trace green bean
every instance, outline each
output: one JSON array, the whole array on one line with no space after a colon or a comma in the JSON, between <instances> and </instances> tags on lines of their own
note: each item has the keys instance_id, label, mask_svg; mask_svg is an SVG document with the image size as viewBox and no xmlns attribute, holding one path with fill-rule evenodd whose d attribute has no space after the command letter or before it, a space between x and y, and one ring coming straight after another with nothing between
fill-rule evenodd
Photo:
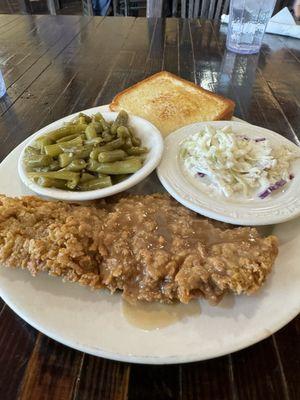
<instances>
[{"instance_id":1,"label":"green bean","mask_svg":"<svg viewBox=\"0 0 300 400\"><path fill-rule=\"evenodd\" d=\"M36 181L36 182L39 186L46 187L52 187L62 189L66 189L66 183L62 180L49 178L43 177L39 177Z\"/></svg>"},{"instance_id":2,"label":"green bean","mask_svg":"<svg viewBox=\"0 0 300 400\"><path fill-rule=\"evenodd\" d=\"M141 139L136 136L135 137L134 129L132 127L128 127L129 133L130 133L133 146L137 147L141 145Z\"/></svg>"},{"instance_id":3,"label":"green bean","mask_svg":"<svg viewBox=\"0 0 300 400\"><path fill-rule=\"evenodd\" d=\"M134 147L134 146L126 150L127 154L130 155L139 155L144 154L148 152L148 149L145 147Z\"/></svg>"},{"instance_id":4,"label":"green bean","mask_svg":"<svg viewBox=\"0 0 300 400\"><path fill-rule=\"evenodd\" d=\"M124 174L120 175L116 175L112 176L112 180L113 184L116 184L121 182L127 179L130 175L131 174Z\"/></svg>"},{"instance_id":5,"label":"green bean","mask_svg":"<svg viewBox=\"0 0 300 400\"><path fill-rule=\"evenodd\" d=\"M123 150L119 149L115 149L117 150L106 151L104 152L100 152L98 156L98 161L103 163L110 162L118 161L122 160L126 157L126 153Z\"/></svg>"},{"instance_id":6,"label":"green bean","mask_svg":"<svg viewBox=\"0 0 300 400\"><path fill-rule=\"evenodd\" d=\"M58 145L60 144L51 144L53 145L48 145L44 147L45 153L50 156L53 157L55 157L62 153L63 153L63 149Z\"/></svg>"},{"instance_id":7,"label":"green bean","mask_svg":"<svg viewBox=\"0 0 300 400\"><path fill-rule=\"evenodd\" d=\"M140 159L142 163L143 162L146 160L146 155L144 154L140 154L142 155L130 156L126 157L125 160L136 159Z\"/></svg>"},{"instance_id":8,"label":"green bean","mask_svg":"<svg viewBox=\"0 0 300 400\"><path fill-rule=\"evenodd\" d=\"M85 122L89 124L90 123L92 122L92 118L87 115L83 113L79 113L78 117L80 118L80 117L84 118Z\"/></svg>"},{"instance_id":9,"label":"green bean","mask_svg":"<svg viewBox=\"0 0 300 400\"><path fill-rule=\"evenodd\" d=\"M43 177L48 178L59 179L69 181L75 180L80 178L80 174L78 172L68 171L64 169L62 169L58 171L48 172L34 172L28 173L28 176L32 178L36 178Z\"/></svg>"},{"instance_id":10,"label":"green bean","mask_svg":"<svg viewBox=\"0 0 300 400\"><path fill-rule=\"evenodd\" d=\"M49 166L53 160L51 156L47 155L35 155L33 159L33 157L24 159L24 163L27 167L32 168L42 167Z\"/></svg>"},{"instance_id":11,"label":"green bean","mask_svg":"<svg viewBox=\"0 0 300 400\"><path fill-rule=\"evenodd\" d=\"M36 155L40 155L40 153L39 149L36 148L31 146L29 146L25 148L25 157L36 156Z\"/></svg>"},{"instance_id":12,"label":"green bean","mask_svg":"<svg viewBox=\"0 0 300 400\"><path fill-rule=\"evenodd\" d=\"M118 115L116 119L113 123L111 127L111 131L113 134L117 133L117 131L118 127L122 126L126 126L128 121L128 114L123 110L121 110Z\"/></svg>"},{"instance_id":13,"label":"green bean","mask_svg":"<svg viewBox=\"0 0 300 400\"><path fill-rule=\"evenodd\" d=\"M124 139L125 141L129 136L130 138L130 133L127 127L123 126L119 126L117 129L117 136Z\"/></svg>"},{"instance_id":14,"label":"green bean","mask_svg":"<svg viewBox=\"0 0 300 400\"><path fill-rule=\"evenodd\" d=\"M28 176L33 179L35 178L39 178L43 177L44 178L57 179L61 180L66 181L66 187L70 189L74 189L77 185L79 181L80 177L80 173L76 172L69 171L63 170L58 170L60 171L46 172L39 172L29 173Z\"/></svg>"},{"instance_id":15,"label":"green bean","mask_svg":"<svg viewBox=\"0 0 300 400\"><path fill-rule=\"evenodd\" d=\"M76 133L84 133L85 130L87 126L86 124L71 124L62 127L58 129L53 131L46 134L48 138L54 140L52 141L56 141L62 137L72 135Z\"/></svg>"},{"instance_id":16,"label":"green bean","mask_svg":"<svg viewBox=\"0 0 300 400\"><path fill-rule=\"evenodd\" d=\"M83 116L79 116L78 119L78 123L83 124L86 122L84 117Z\"/></svg>"},{"instance_id":17,"label":"green bean","mask_svg":"<svg viewBox=\"0 0 300 400\"><path fill-rule=\"evenodd\" d=\"M104 142L103 138L99 137L96 137L85 141L85 144L92 145L94 145L99 144Z\"/></svg>"},{"instance_id":18,"label":"green bean","mask_svg":"<svg viewBox=\"0 0 300 400\"><path fill-rule=\"evenodd\" d=\"M56 160L55 160L48 166L42 167L38 167L33 169L34 172L42 172L57 171L61 168L58 161Z\"/></svg>"},{"instance_id":19,"label":"green bean","mask_svg":"<svg viewBox=\"0 0 300 400\"><path fill-rule=\"evenodd\" d=\"M89 159L89 160L86 167L87 170L92 172L96 172L99 165L100 165L97 161L93 159Z\"/></svg>"},{"instance_id":20,"label":"green bean","mask_svg":"<svg viewBox=\"0 0 300 400\"><path fill-rule=\"evenodd\" d=\"M80 135L74 139L66 142L62 142L57 145L65 152L72 152L76 151L77 148L83 145L83 135Z\"/></svg>"},{"instance_id":21,"label":"green bean","mask_svg":"<svg viewBox=\"0 0 300 400\"><path fill-rule=\"evenodd\" d=\"M81 158L85 158L89 157L90 154L93 148L93 146L91 145L86 145L76 148L74 152L72 153L75 158L76 159Z\"/></svg>"},{"instance_id":22,"label":"green bean","mask_svg":"<svg viewBox=\"0 0 300 400\"><path fill-rule=\"evenodd\" d=\"M86 162L84 159L77 159L73 160L67 165L65 169L69 171L76 171L74 172L80 171L85 168L87 163Z\"/></svg>"},{"instance_id":23,"label":"green bean","mask_svg":"<svg viewBox=\"0 0 300 400\"><path fill-rule=\"evenodd\" d=\"M100 151L105 151L117 149L123 146L124 144L124 140L120 138L118 138L102 146L100 146Z\"/></svg>"},{"instance_id":24,"label":"green bean","mask_svg":"<svg viewBox=\"0 0 300 400\"><path fill-rule=\"evenodd\" d=\"M107 130L108 131L104 131L102 134L102 137L104 142L111 142L114 138L114 136Z\"/></svg>"},{"instance_id":25,"label":"green bean","mask_svg":"<svg viewBox=\"0 0 300 400\"><path fill-rule=\"evenodd\" d=\"M100 189L107 187L112 185L111 178L110 176L104 176L106 177L97 178L89 180L85 182L79 184L79 190L84 191Z\"/></svg>"},{"instance_id":26,"label":"green bean","mask_svg":"<svg viewBox=\"0 0 300 400\"><path fill-rule=\"evenodd\" d=\"M68 135L70 136L65 136L57 140L56 143L59 143L69 141L74 139L77 138L77 137L82 135L82 133L76 133L78 134Z\"/></svg>"},{"instance_id":27,"label":"green bean","mask_svg":"<svg viewBox=\"0 0 300 400\"><path fill-rule=\"evenodd\" d=\"M95 128L95 126L94 128L91 124L89 125L88 125L85 131L86 138L89 140L90 139L97 138L97 132Z\"/></svg>"},{"instance_id":28,"label":"green bean","mask_svg":"<svg viewBox=\"0 0 300 400\"><path fill-rule=\"evenodd\" d=\"M125 139L125 142L123 146L122 146L127 152L132 146L133 148L132 142L130 137L129 137Z\"/></svg>"},{"instance_id":29,"label":"green bean","mask_svg":"<svg viewBox=\"0 0 300 400\"><path fill-rule=\"evenodd\" d=\"M93 120L98 122L102 122L100 121L104 120L104 118L100 112L99 112L93 116Z\"/></svg>"},{"instance_id":30,"label":"green bean","mask_svg":"<svg viewBox=\"0 0 300 400\"><path fill-rule=\"evenodd\" d=\"M140 169L142 167L142 163L141 159L137 157L138 158L127 159L110 163L99 163L99 164L96 168L96 172L111 175L128 174L133 173Z\"/></svg>"},{"instance_id":31,"label":"green bean","mask_svg":"<svg viewBox=\"0 0 300 400\"><path fill-rule=\"evenodd\" d=\"M88 158L92 150L92 146L81 146L83 147L78 147L75 152L71 153L65 153L59 154L58 159L59 163L62 169L63 168L70 164L73 160L80 159Z\"/></svg>"},{"instance_id":32,"label":"green bean","mask_svg":"<svg viewBox=\"0 0 300 400\"><path fill-rule=\"evenodd\" d=\"M37 138L34 143L36 146L37 147L40 149L44 148L47 145L53 144L53 140L49 138L46 136L41 136Z\"/></svg>"},{"instance_id":33,"label":"green bean","mask_svg":"<svg viewBox=\"0 0 300 400\"><path fill-rule=\"evenodd\" d=\"M71 190L75 189L78 184L80 179L80 175L77 176L79 177L77 177L72 180L68 180L66 184L66 187Z\"/></svg>"},{"instance_id":34,"label":"green bean","mask_svg":"<svg viewBox=\"0 0 300 400\"><path fill-rule=\"evenodd\" d=\"M63 168L65 167L75 159L73 154L71 153L60 153L58 157L59 163L61 168Z\"/></svg>"},{"instance_id":35,"label":"green bean","mask_svg":"<svg viewBox=\"0 0 300 400\"><path fill-rule=\"evenodd\" d=\"M103 127L101 123L96 121L92 121L90 125L94 127L97 133L98 134L102 132L103 132Z\"/></svg>"},{"instance_id":36,"label":"green bean","mask_svg":"<svg viewBox=\"0 0 300 400\"><path fill-rule=\"evenodd\" d=\"M91 174L85 172L84 171L81 175L79 182L82 183L86 182L95 178L95 176Z\"/></svg>"},{"instance_id":37,"label":"green bean","mask_svg":"<svg viewBox=\"0 0 300 400\"><path fill-rule=\"evenodd\" d=\"M90 158L94 160L98 160L98 156L100 152L101 151L99 146L95 147L94 148L91 152L90 154Z\"/></svg>"}]
</instances>

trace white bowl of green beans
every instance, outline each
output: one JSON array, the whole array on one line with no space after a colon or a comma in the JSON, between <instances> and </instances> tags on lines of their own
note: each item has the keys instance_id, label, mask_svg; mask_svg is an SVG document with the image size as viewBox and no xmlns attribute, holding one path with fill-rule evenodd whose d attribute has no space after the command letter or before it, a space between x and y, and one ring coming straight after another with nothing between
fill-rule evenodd
<instances>
[{"instance_id":1,"label":"white bowl of green beans","mask_svg":"<svg viewBox=\"0 0 300 400\"><path fill-rule=\"evenodd\" d=\"M127 190L144 179L156 168L160 161L163 149L163 140L158 129L148 121L136 116L129 115L122 110L118 113L106 111L101 113L98 106L61 119L41 129L26 140L18 162L18 170L21 180L30 190L42 196L67 201L80 201L91 200L106 197Z\"/></svg>"}]
</instances>

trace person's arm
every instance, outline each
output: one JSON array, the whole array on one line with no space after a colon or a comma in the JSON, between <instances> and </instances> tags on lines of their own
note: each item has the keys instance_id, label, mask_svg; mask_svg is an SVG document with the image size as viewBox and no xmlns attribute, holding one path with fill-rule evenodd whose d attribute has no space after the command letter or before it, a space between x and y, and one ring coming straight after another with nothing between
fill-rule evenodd
<instances>
[{"instance_id":1,"label":"person's arm","mask_svg":"<svg viewBox=\"0 0 300 400\"><path fill-rule=\"evenodd\" d=\"M297 19L300 19L300 0L295 0L294 3L293 8L295 15Z\"/></svg>"}]
</instances>

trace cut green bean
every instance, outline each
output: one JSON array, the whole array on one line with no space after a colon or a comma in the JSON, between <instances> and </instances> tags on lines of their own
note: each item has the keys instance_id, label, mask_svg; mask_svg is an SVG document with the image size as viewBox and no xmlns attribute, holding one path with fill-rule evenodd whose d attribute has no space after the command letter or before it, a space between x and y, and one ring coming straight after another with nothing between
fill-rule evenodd
<instances>
[{"instance_id":1,"label":"cut green bean","mask_svg":"<svg viewBox=\"0 0 300 400\"><path fill-rule=\"evenodd\" d=\"M141 146L141 139L136 136L135 135L134 129L132 127L128 127L128 128L131 138L133 146L137 147Z\"/></svg>"},{"instance_id":2,"label":"cut green bean","mask_svg":"<svg viewBox=\"0 0 300 400\"><path fill-rule=\"evenodd\" d=\"M100 152L101 151L99 146L95 147L94 148L91 152L90 154L90 158L94 160L98 160L98 156Z\"/></svg>"},{"instance_id":3,"label":"cut green bean","mask_svg":"<svg viewBox=\"0 0 300 400\"><path fill-rule=\"evenodd\" d=\"M111 127L111 131L113 134L117 133L117 129L121 126L126 126L128 121L128 114L123 110L121 110L118 115L116 119L113 123Z\"/></svg>"},{"instance_id":4,"label":"cut green bean","mask_svg":"<svg viewBox=\"0 0 300 400\"><path fill-rule=\"evenodd\" d=\"M127 179L130 175L131 174L124 174L120 175L116 175L112 176L112 180L113 184L116 184L121 182Z\"/></svg>"},{"instance_id":5,"label":"cut green bean","mask_svg":"<svg viewBox=\"0 0 300 400\"><path fill-rule=\"evenodd\" d=\"M86 162L84 159L74 159L66 166L66 170L71 171L76 171L74 172L80 171L85 168L87 163Z\"/></svg>"},{"instance_id":6,"label":"cut green bean","mask_svg":"<svg viewBox=\"0 0 300 400\"><path fill-rule=\"evenodd\" d=\"M83 113L79 113L78 117L80 118L84 118L85 123L89 124L90 123L92 122L92 118L89 116Z\"/></svg>"},{"instance_id":7,"label":"cut green bean","mask_svg":"<svg viewBox=\"0 0 300 400\"><path fill-rule=\"evenodd\" d=\"M60 154L63 153L63 149L58 145L60 144L51 144L53 145L48 145L44 147L45 153L45 154L50 156L52 157L56 157Z\"/></svg>"},{"instance_id":8,"label":"cut green bean","mask_svg":"<svg viewBox=\"0 0 300 400\"><path fill-rule=\"evenodd\" d=\"M43 177L39 177L36 181L36 183L40 186L49 188L50 187L62 189L66 190L67 189L66 184L66 182L62 180L49 178Z\"/></svg>"},{"instance_id":9,"label":"cut green bean","mask_svg":"<svg viewBox=\"0 0 300 400\"><path fill-rule=\"evenodd\" d=\"M90 139L97 138L97 132L95 128L95 127L90 124L91 125L88 125L85 131L86 138L89 140Z\"/></svg>"},{"instance_id":10,"label":"cut green bean","mask_svg":"<svg viewBox=\"0 0 300 400\"><path fill-rule=\"evenodd\" d=\"M139 155L144 154L148 152L148 149L145 147L132 147L126 150L126 151L128 155Z\"/></svg>"},{"instance_id":11,"label":"cut green bean","mask_svg":"<svg viewBox=\"0 0 300 400\"><path fill-rule=\"evenodd\" d=\"M82 135L82 133L76 133L78 134L68 135L70 136L65 136L57 140L56 143L60 144L58 143L60 143L69 141L74 139L77 138L77 137Z\"/></svg>"},{"instance_id":12,"label":"cut green bean","mask_svg":"<svg viewBox=\"0 0 300 400\"><path fill-rule=\"evenodd\" d=\"M95 145L100 144L105 142L102 137L96 137L85 141L85 144L91 145Z\"/></svg>"},{"instance_id":13,"label":"cut green bean","mask_svg":"<svg viewBox=\"0 0 300 400\"><path fill-rule=\"evenodd\" d=\"M109 132L111 131L106 130L108 131L104 131L102 134L102 138L104 142L111 142L114 138L114 136Z\"/></svg>"},{"instance_id":14,"label":"cut green bean","mask_svg":"<svg viewBox=\"0 0 300 400\"><path fill-rule=\"evenodd\" d=\"M140 158L134 158L130 159L126 159L122 161L118 161L110 163L99 163L99 164L96 168L96 172L105 174L110 175L129 174L134 173L142 167L142 162Z\"/></svg>"},{"instance_id":15,"label":"cut green bean","mask_svg":"<svg viewBox=\"0 0 300 400\"><path fill-rule=\"evenodd\" d=\"M127 151L131 148L133 147L131 139L131 137L127 137L125 140L125 142L123 146L121 147Z\"/></svg>"},{"instance_id":16,"label":"cut green bean","mask_svg":"<svg viewBox=\"0 0 300 400\"><path fill-rule=\"evenodd\" d=\"M40 155L40 150L34 147L30 146L29 146L25 148L25 157L29 157L33 156Z\"/></svg>"},{"instance_id":17,"label":"cut green bean","mask_svg":"<svg viewBox=\"0 0 300 400\"><path fill-rule=\"evenodd\" d=\"M95 177L95 176L86 172L83 172L81 175L79 182L82 183L89 181L96 178Z\"/></svg>"},{"instance_id":18,"label":"cut green bean","mask_svg":"<svg viewBox=\"0 0 300 400\"><path fill-rule=\"evenodd\" d=\"M80 175L77 176L77 177L72 180L68 180L66 184L66 187L71 190L74 190L78 184L80 179Z\"/></svg>"},{"instance_id":19,"label":"cut green bean","mask_svg":"<svg viewBox=\"0 0 300 400\"><path fill-rule=\"evenodd\" d=\"M53 144L54 141L46 136L42 136L38 137L35 141L35 145L40 149L44 148L47 145Z\"/></svg>"},{"instance_id":20,"label":"cut green bean","mask_svg":"<svg viewBox=\"0 0 300 400\"><path fill-rule=\"evenodd\" d=\"M79 190L84 191L86 191L100 189L111 186L112 185L111 178L110 176L104 176L106 177L97 178L89 180L85 182L79 183Z\"/></svg>"},{"instance_id":21,"label":"cut green bean","mask_svg":"<svg viewBox=\"0 0 300 400\"><path fill-rule=\"evenodd\" d=\"M77 149L83 145L83 135L80 135L74 139L66 142L62 142L57 145L65 152L73 152Z\"/></svg>"},{"instance_id":22,"label":"cut green bean","mask_svg":"<svg viewBox=\"0 0 300 400\"><path fill-rule=\"evenodd\" d=\"M41 177L57 179L68 180L74 180L78 178L80 178L80 174L78 172L68 171L64 169L62 169L58 171L48 172L33 172L28 174L29 177L33 178L37 178Z\"/></svg>"},{"instance_id":23,"label":"cut green bean","mask_svg":"<svg viewBox=\"0 0 300 400\"><path fill-rule=\"evenodd\" d=\"M38 155L40 156L35 155L35 156L30 158L24 159L24 163L27 167L32 168L42 167L49 166L53 160L53 159L51 156L47 155Z\"/></svg>"},{"instance_id":24,"label":"cut green bean","mask_svg":"<svg viewBox=\"0 0 300 400\"><path fill-rule=\"evenodd\" d=\"M96 160L92 159L89 159L89 160L86 167L87 170L93 172L97 172L97 169L100 164Z\"/></svg>"},{"instance_id":25,"label":"cut green bean","mask_svg":"<svg viewBox=\"0 0 300 400\"><path fill-rule=\"evenodd\" d=\"M65 167L75 159L73 154L71 153L61 153L63 154L59 154L58 158L61 169Z\"/></svg>"},{"instance_id":26,"label":"cut green bean","mask_svg":"<svg viewBox=\"0 0 300 400\"><path fill-rule=\"evenodd\" d=\"M100 146L100 150L103 151L113 150L116 149L121 148L124 144L124 140L120 138L119 138L105 144L104 146Z\"/></svg>"},{"instance_id":27,"label":"cut green bean","mask_svg":"<svg viewBox=\"0 0 300 400\"><path fill-rule=\"evenodd\" d=\"M98 156L98 161L106 163L107 162L111 162L123 160L126 156L127 155L124 150L119 149L115 149L117 150L113 150L104 152L100 152Z\"/></svg>"},{"instance_id":28,"label":"cut green bean","mask_svg":"<svg viewBox=\"0 0 300 400\"><path fill-rule=\"evenodd\" d=\"M41 167L39 167L32 169L32 172L42 172L57 171L61 168L58 161L56 160L54 160L49 166Z\"/></svg>"},{"instance_id":29,"label":"cut green bean","mask_svg":"<svg viewBox=\"0 0 300 400\"><path fill-rule=\"evenodd\" d=\"M87 126L87 124L70 124L72 125L67 125L60 128L51 132L47 133L47 136L48 138L54 140L52 141L56 141L62 137L72 135L76 133L84 133L85 130Z\"/></svg>"},{"instance_id":30,"label":"cut green bean","mask_svg":"<svg viewBox=\"0 0 300 400\"><path fill-rule=\"evenodd\" d=\"M130 134L128 128L124 126L121 126L117 128L117 136L124 139L125 141L129 136L130 138Z\"/></svg>"}]
</instances>

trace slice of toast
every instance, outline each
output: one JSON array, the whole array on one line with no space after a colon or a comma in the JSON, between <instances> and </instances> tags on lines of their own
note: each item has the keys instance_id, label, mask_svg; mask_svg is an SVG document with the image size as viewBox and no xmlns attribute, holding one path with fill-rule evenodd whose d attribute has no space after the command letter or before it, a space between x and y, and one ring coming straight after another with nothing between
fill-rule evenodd
<instances>
[{"instance_id":1,"label":"slice of toast","mask_svg":"<svg viewBox=\"0 0 300 400\"><path fill-rule=\"evenodd\" d=\"M151 76L116 95L109 107L113 111L118 111L122 109L132 114L146 119L153 123L161 132L165 136L177 129L181 127L195 122L217 120L230 120L233 114L235 103L228 99L204 89L197 85L186 80L180 78L166 71L162 71Z\"/></svg>"}]
</instances>

